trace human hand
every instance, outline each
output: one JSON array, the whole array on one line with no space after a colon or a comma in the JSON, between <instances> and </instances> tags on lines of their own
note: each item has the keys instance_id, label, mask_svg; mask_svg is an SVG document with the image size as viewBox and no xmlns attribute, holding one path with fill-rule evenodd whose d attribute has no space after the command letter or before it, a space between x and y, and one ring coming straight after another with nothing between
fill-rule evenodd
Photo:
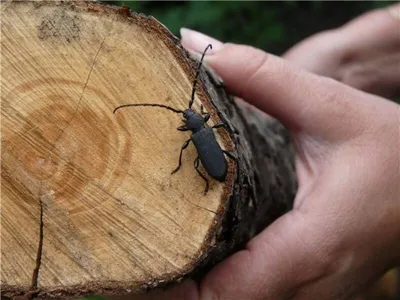
<instances>
[{"instance_id":1,"label":"human hand","mask_svg":"<svg viewBox=\"0 0 400 300\"><path fill-rule=\"evenodd\" d=\"M286 52L283 57L298 66L315 73L336 79L355 88L382 96L391 97L400 96L400 4L398 3L387 8L376 10L365 14L337 29L325 31L312 36L299 43Z\"/></svg>"},{"instance_id":2,"label":"human hand","mask_svg":"<svg viewBox=\"0 0 400 300\"><path fill-rule=\"evenodd\" d=\"M352 88L331 79L315 75L293 67L284 60L247 46L224 44L192 31L182 30L182 44L188 49L201 52L209 42L213 44L213 50L206 58L207 63L221 76L231 93L242 98L283 122L291 132L296 150L296 169L299 185L293 210L281 217L248 243L246 249L238 252L216 266L202 281L198 286L193 282L188 282L170 291L176 299L334 299L347 299L360 291L390 267L400 262L400 246L399 133L399 106L385 99ZM169 299L166 293L162 299Z\"/></svg>"},{"instance_id":3,"label":"human hand","mask_svg":"<svg viewBox=\"0 0 400 300\"><path fill-rule=\"evenodd\" d=\"M214 267L199 284L189 280L164 292L156 291L133 299L237 300L280 299L348 299L359 293L388 269L400 262L400 189L399 124L400 110L398 105L383 98L362 92L328 78L309 73L292 66L284 60L250 47L223 43L192 31L182 30L182 44L188 49L201 53L209 42L213 44L213 49L206 57L207 63L221 76L231 93L242 98L283 122L291 132L296 151L296 169L299 185L293 210L281 217L250 241L244 250L237 252Z\"/></svg>"}]
</instances>

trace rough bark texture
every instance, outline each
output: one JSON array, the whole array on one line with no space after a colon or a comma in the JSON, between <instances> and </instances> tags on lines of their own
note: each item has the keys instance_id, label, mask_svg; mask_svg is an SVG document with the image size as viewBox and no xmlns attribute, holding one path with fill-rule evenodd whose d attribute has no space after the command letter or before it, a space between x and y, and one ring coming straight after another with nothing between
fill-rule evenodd
<instances>
[{"instance_id":1,"label":"rough bark texture","mask_svg":"<svg viewBox=\"0 0 400 300\"><path fill-rule=\"evenodd\" d=\"M145 291L179 281L188 276L200 277L214 264L243 246L254 235L291 208L296 186L293 164L293 153L287 133L281 124L253 108L238 104L227 94L211 71L201 71L195 109L202 103L211 115L211 124L223 120L232 131L219 131L218 138L223 147L234 152L237 157L236 163L231 162L226 183L213 183L208 196L202 196L203 183L192 167L195 151L189 150L183 163L190 166L174 181L169 176L170 169L176 164L180 146L189 137L176 132L177 117L171 113L144 108L114 116L111 112L113 107L135 101L128 98L131 84L121 85L117 79L126 77L134 82L128 69L138 61L121 62L103 61L107 55L114 58L124 52L120 43L126 38L125 32L136 32L137 48L142 42L147 61L153 58L155 73L139 84L160 90L161 95L155 99L149 95L138 102L166 104L183 108L187 103L197 64L180 45L179 40L153 18L135 14L126 9L107 6L95 3L61 2L2 2L2 174L2 246L1 292L5 297L63 298L91 294L122 294ZM167 153L154 168L162 168L149 176L157 183L152 187L142 186L156 196L149 197L155 214L160 212L159 223L146 223L152 214L139 214L136 206L142 199L140 193L131 198L128 193L138 193L137 188L126 188L122 194L119 184L104 188L116 176L120 185L127 185L146 176L135 179L117 172L107 176L107 182L98 179L100 203L93 204L94 214L79 218L72 214L76 208L70 204L89 205L91 193L73 194L75 185L94 181L90 174L77 180L69 190L62 183L73 175L67 173L55 184L51 166L45 165L49 156L56 155L60 140L67 147L82 135L123 135L127 144L135 130L142 132L144 145L153 141L146 138L146 128L140 127L143 122L171 137L159 142L154 157ZM129 168L131 156L137 154L137 145L130 144L122 159L96 156L91 139L80 141L79 151L86 151L96 167L83 166L94 173L103 160L109 160L113 169ZM52 107L48 107L46 90L41 88L44 80L58 70L64 75L52 79L52 85L66 93L78 90L70 112L59 111L60 101L69 102L62 98L51 99ZM153 232L145 229L133 232L133 221L157 227L155 238L145 245L150 249L177 252L168 254L168 259L158 258L157 253L139 251L134 243ZM90 69L76 80L62 80L68 73L70 65L87 65ZM27 158L18 154L22 147L34 147L41 141L50 147L40 155L32 154ZM66 65L40 65L39 53L44 51L48 58L60 56ZM81 61L67 49L78 43L82 49L82 56L86 56L85 49L91 49L90 59ZM82 161L67 156L65 164L71 163L71 170L78 170ZM177 230L161 213L174 215L182 231ZM178 211L156 199L168 194ZM103 118L94 115L92 124L86 125L98 107L104 107ZM18 36L32 41L31 47L18 46ZM147 114L165 124L160 128L148 119ZM60 208L60 199L67 193L71 194L64 206ZM157 81L158 77L168 81L172 77L173 87ZM112 147L107 140L100 140L99 148ZM169 57L170 63L157 56L163 50ZM139 168L135 172L143 171L144 165L137 161ZM58 128L42 127L50 122ZM38 109L38 113L31 114L31 106ZM180 262L178 266L168 261L174 259ZM98 214L99 220L86 221ZM36 26L23 28L32 21ZM180 247L173 247L170 241L175 241ZM102 132L95 132L100 125ZM130 127L133 121L137 127Z\"/></svg>"},{"instance_id":2,"label":"rough bark texture","mask_svg":"<svg viewBox=\"0 0 400 300\"><path fill-rule=\"evenodd\" d=\"M231 253L243 247L248 240L267 226L284 213L291 209L297 185L294 170L294 154L289 135L287 131L280 122L266 115L257 109L238 101L227 95L222 87L216 89L214 85L205 84L213 102L220 114L220 118L237 130L238 134L233 136L237 151L240 155L238 162L238 177L221 228L220 234L217 238L218 243L204 263L205 269L199 269L200 274L221 259ZM209 76L214 76L212 72L208 72ZM207 82L206 78L202 79Z\"/></svg>"}]
</instances>

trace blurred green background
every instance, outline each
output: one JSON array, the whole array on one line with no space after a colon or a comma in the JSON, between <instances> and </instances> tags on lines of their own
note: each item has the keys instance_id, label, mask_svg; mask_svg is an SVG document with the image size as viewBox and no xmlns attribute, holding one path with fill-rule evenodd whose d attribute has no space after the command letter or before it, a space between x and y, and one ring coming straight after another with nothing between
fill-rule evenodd
<instances>
[{"instance_id":1,"label":"blurred green background","mask_svg":"<svg viewBox=\"0 0 400 300\"><path fill-rule=\"evenodd\" d=\"M166 26L178 37L181 26L201 31L223 41L247 44L261 48L269 52L279 55L296 43L316 32L337 27L357 16L372 9L386 6L394 2L386 1L329 2L281 1L277 2L265 1L169 1L162 2L150 1L143 2L133 1L102 1L111 4L128 6L131 10L153 16Z\"/></svg>"}]
</instances>

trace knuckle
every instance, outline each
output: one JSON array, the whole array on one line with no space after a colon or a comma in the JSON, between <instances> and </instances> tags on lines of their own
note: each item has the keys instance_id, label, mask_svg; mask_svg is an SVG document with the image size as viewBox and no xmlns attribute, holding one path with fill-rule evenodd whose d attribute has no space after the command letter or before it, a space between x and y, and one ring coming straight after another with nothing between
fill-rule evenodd
<instances>
[{"instance_id":1,"label":"knuckle","mask_svg":"<svg viewBox=\"0 0 400 300\"><path fill-rule=\"evenodd\" d=\"M249 57L247 66L245 72L245 73L249 79L254 78L259 72L263 71L266 66L266 64L268 60L269 55L266 53L258 49L251 47L249 47L249 52L252 52L251 57Z\"/></svg>"},{"instance_id":2,"label":"knuckle","mask_svg":"<svg viewBox=\"0 0 400 300\"><path fill-rule=\"evenodd\" d=\"M234 54L230 57L235 57L239 58L246 63L244 73L246 77L250 77L259 72L264 66L270 56L269 54L257 48L250 46L244 45L230 44L228 43L223 49L229 53L227 54Z\"/></svg>"}]
</instances>

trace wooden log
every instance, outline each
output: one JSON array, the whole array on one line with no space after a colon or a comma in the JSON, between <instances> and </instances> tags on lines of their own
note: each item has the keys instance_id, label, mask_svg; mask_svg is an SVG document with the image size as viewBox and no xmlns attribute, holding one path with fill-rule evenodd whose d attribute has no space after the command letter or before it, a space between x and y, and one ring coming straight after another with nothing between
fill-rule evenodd
<instances>
[{"instance_id":1,"label":"wooden log","mask_svg":"<svg viewBox=\"0 0 400 300\"><path fill-rule=\"evenodd\" d=\"M163 109L143 107L128 108L113 114L115 106L130 103L159 103L182 109L187 107L197 65L171 33L153 18L135 14L124 8L118 8L90 2L1 2L1 130L2 134L1 201L1 293L5 297L46 298L64 298L90 294L121 294L141 292L181 280L187 276L200 276L217 262L239 248L255 234L291 207L296 186L293 168L293 155L287 134L280 124L250 107L237 105L209 72L201 71L194 108L198 111L201 103L211 115L209 126L223 120L238 134L219 128L216 136L223 148L234 152L238 161L229 161L228 175L224 183L210 179L210 191L204 196L204 182L192 166L197 152L192 145L184 152L182 169L172 176L171 171L177 166L180 147L191 135L175 130L181 123L180 116Z\"/></svg>"}]
</instances>

